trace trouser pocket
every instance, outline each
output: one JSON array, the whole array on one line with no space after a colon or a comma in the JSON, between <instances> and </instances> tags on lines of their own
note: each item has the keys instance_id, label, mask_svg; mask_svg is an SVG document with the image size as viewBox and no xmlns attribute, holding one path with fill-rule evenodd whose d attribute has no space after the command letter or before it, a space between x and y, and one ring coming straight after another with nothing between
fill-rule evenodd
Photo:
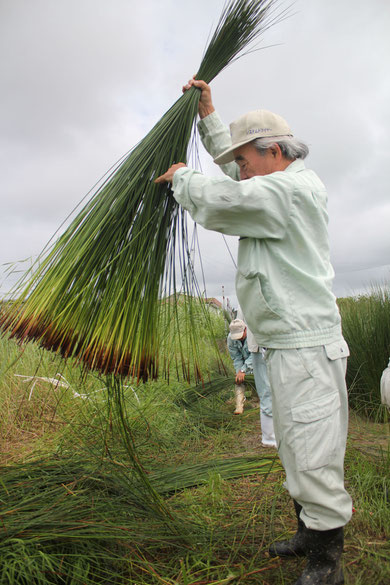
<instances>
[{"instance_id":1,"label":"trouser pocket","mask_svg":"<svg viewBox=\"0 0 390 585\"><path fill-rule=\"evenodd\" d=\"M292 408L293 432L294 449L299 472L316 469L324 466L330 463L337 450L340 433L340 399L338 391L314 400L302 403L297 405Z\"/></svg>"}]
</instances>

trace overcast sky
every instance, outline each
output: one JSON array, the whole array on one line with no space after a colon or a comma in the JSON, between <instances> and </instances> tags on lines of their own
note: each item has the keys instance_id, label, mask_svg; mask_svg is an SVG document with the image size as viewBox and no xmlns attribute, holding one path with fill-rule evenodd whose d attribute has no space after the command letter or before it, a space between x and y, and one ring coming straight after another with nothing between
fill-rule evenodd
<instances>
[{"instance_id":1,"label":"overcast sky","mask_svg":"<svg viewBox=\"0 0 390 585\"><path fill-rule=\"evenodd\" d=\"M0 235L0 264L13 263L35 257L72 209L115 161L141 140L180 95L182 85L196 72L210 31L216 23L224 4L223 0L5 0L0 0L0 182L1 204ZM373 282L390 280L390 200L389 195L390 129L390 2L386 0L295 0L290 17L269 30L262 39L263 50L244 57L226 69L211 83L216 107L227 124L249 110L261 108L273 110L287 119L295 135L308 143L311 151L306 163L317 172L328 187L332 259L336 274L334 290L339 297L359 293ZM234 264L221 235L198 228L208 296L222 296L222 286L234 303ZM203 172L218 175L219 168L203 156ZM232 255L236 255L236 238L226 238ZM13 279L1 280L1 292L6 293Z\"/></svg>"}]
</instances>

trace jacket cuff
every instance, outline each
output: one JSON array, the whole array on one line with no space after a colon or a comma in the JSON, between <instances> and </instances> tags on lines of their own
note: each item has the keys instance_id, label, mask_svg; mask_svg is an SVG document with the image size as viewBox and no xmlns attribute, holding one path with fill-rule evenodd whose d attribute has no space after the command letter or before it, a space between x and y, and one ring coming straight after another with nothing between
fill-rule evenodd
<instances>
[{"instance_id":1,"label":"jacket cuff","mask_svg":"<svg viewBox=\"0 0 390 585\"><path fill-rule=\"evenodd\" d=\"M201 138L203 138L207 135L212 134L216 131L220 131L222 125L224 125L218 113L215 111L210 114L198 122L198 128Z\"/></svg>"}]
</instances>

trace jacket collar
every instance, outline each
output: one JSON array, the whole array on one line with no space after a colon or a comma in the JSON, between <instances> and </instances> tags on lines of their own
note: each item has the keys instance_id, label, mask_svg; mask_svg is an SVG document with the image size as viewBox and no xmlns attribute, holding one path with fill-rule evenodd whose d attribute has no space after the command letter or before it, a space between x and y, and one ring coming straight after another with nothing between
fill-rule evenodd
<instances>
[{"instance_id":1,"label":"jacket collar","mask_svg":"<svg viewBox=\"0 0 390 585\"><path fill-rule=\"evenodd\" d=\"M305 164L303 160L301 159L297 159L293 161L286 167L285 172L299 172L306 169Z\"/></svg>"}]
</instances>

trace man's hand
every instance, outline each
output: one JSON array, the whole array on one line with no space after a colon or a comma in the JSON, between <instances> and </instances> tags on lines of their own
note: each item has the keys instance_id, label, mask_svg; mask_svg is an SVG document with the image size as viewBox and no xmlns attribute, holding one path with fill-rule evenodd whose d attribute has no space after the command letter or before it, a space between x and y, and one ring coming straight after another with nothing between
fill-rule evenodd
<instances>
[{"instance_id":1,"label":"man's hand","mask_svg":"<svg viewBox=\"0 0 390 585\"><path fill-rule=\"evenodd\" d=\"M236 375L235 382L238 384L242 384L244 382L245 378L245 372L239 371Z\"/></svg>"},{"instance_id":2,"label":"man's hand","mask_svg":"<svg viewBox=\"0 0 390 585\"><path fill-rule=\"evenodd\" d=\"M194 76L187 84L182 87L183 93L188 90L193 86L201 90L201 97L199 103L199 115L201 119L202 119L210 114L215 111L212 101L211 90L208 84L201 80L196 80Z\"/></svg>"},{"instance_id":3,"label":"man's hand","mask_svg":"<svg viewBox=\"0 0 390 585\"><path fill-rule=\"evenodd\" d=\"M174 174L179 168L185 167L187 166L183 163L178 163L174 164L169 168L167 172L157 178L154 182L159 184L160 183L172 183Z\"/></svg>"}]
</instances>

